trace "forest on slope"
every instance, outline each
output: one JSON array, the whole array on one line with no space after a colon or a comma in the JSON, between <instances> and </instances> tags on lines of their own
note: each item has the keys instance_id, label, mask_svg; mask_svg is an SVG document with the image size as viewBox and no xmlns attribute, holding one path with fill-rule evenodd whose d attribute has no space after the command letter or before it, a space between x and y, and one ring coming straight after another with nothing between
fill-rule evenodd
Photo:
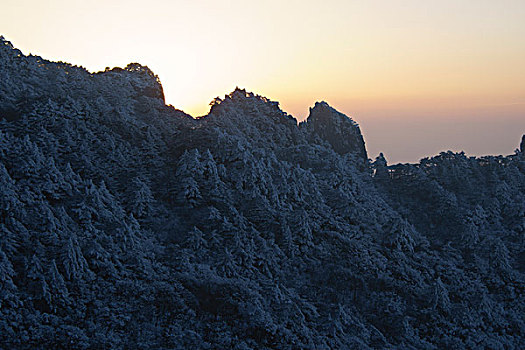
<instances>
[{"instance_id":1,"label":"forest on slope","mask_svg":"<svg viewBox=\"0 0 525 350\"><path fill-rule=\"evenodd\" d=\"M278 103L240 89L213 101L208 116L195 119L165 103L161 82L147 67L136 64L95 73L72 65L24 55L1 36L0 43L0 348L29 348L108 349L118 348L191 349L363 349L373 348L426 349L450 348L525 349L525 143L512 155L474 158L461 153L445 152L414 164L388 165L383 156L369 161L359 125L324 102L316 103L305 122L300 123L279 109Z\"/></svg>"}]
</instances>

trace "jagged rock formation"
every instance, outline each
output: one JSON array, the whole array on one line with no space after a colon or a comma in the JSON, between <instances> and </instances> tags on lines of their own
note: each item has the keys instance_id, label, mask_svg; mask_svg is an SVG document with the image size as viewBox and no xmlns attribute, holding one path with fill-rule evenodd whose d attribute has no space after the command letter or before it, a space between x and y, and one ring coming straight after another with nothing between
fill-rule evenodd
<instances>
[{"instance_id":1,"label":"jagged rock formation","mask_svg":"<svg viewBox=\"0 0 525 350\"><path fill-rule=\"evenodd\" d=\"M196 120L164 103L162 88L155 74L138 64L93 74L82 68L23 55L2 38L0 56L0 348L42 348L283 349L409 348L416 349L459 348L524 348L525 336L524 274L525 270L525 170L523 154L476 158L450 152L413 164L388 166L383 156L370 163L358 125L324 103L317 103L306 122L300 124L280 110L277 103L239 89L213 103L209 115Z\"/></svg>"},{"instance_id":2,"label":"jagged rock formation","mask_svg":"<svg viewBox=\"0 0 525 350\"><path fill-rule=\"evenodd\" d=\"M310 113L305 122L307 128L311 129L313 134L328 142L337 154L343 154L352 152L357 154L366 161L367 159L365 144L358 125L346 116L332 108L325 102L317 102L314 107L310 109Z\"/></svg>"}]
</instances>

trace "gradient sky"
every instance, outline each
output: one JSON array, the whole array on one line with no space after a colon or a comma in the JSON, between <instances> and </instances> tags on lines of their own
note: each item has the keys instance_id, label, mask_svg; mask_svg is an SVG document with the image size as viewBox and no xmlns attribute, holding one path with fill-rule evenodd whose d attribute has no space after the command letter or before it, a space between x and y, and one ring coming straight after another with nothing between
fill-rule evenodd
<instances>
[{"instance_id":1,"label":"gradient sky","mask_svg":"<svg viewBox=\"0 0 525 350\"><path fill-rule=\"evenodd\" d=\"M450 149L476 155L513 153L525 129L525 0L360 1L342 0L308 1L176 1L2 0L2 17L0 33L26 54L33 53L48 59L64 61L83 66L92 71L138 62L149 66L162 80L167 102L195 116L206 114L212 99L230 92L238 86L279 101L282 108L299 119L305 118L314 101L324 100L360 123L371 158L382 150L390 162L409 162Z\"/></svg>"}]
</instances>

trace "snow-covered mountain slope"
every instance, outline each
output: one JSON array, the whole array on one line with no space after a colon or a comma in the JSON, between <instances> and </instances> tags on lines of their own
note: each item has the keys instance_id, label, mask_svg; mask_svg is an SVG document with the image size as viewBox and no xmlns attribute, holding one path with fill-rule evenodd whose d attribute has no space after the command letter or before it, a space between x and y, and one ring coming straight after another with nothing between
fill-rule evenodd
<instances>
[{"instance_id":1,"label":"snow-covered mountain slope","mask_svg":"<svg viewBox=\"0 0 525 350\"><path fill-rule=\"evenodd\" d=\"M393 348L406 349L468 348L519 349L525 348L525 159L522 149L513 155L476 158L450 152L413 164L387 166L385 158L369 161L358 124L322 102L314 105L307 120L299 124L273 101L239 89L213 103L209 115L196 120L165 104L159 79L147 68L137 64L96 74L64 63L50 62L35 56L24 56L2 38L0 54L0 348L118 349L123 348L181 349L341 349Z\"/></svg>"}]
</instances>

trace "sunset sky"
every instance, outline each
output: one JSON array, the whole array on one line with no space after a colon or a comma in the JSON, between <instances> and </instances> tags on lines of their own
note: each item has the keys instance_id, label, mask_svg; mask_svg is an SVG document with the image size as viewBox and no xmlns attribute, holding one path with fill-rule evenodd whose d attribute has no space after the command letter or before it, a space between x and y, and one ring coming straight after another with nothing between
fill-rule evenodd
<instances>
[{"instance_id":1,"label":"sunset sky","mask_svg":"<svg viewBox=\"0 0 525 350\"><path fill-rule=\"evenodd\" d=\"M525 0L359 1L198 1L115 1L55 0L49 1L3 0L0 33L26 54L33 53L48 59L64 61L83 66L92 71L137 62L149 66L162 80L167 102L195 116L207 114L212 99L230 92L238 86L281 102L281 108L301 120L315 101L324 100L360 123L371 158L382 150L390 162L409 162L450 149L476 155L513 153L525 129Z\"/></svg>"}]
</instances>

